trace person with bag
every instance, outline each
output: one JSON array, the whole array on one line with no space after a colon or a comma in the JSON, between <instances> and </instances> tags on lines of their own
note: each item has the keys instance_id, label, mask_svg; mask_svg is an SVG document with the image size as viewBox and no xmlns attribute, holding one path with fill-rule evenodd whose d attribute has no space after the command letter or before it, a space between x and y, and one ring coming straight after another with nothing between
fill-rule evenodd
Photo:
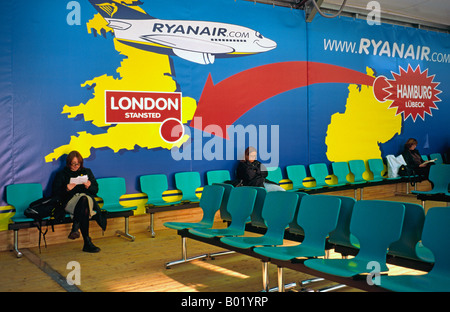
<instances>
[{"instance_id":1,"label":"person with bag","mask_svg":"<svg viewBox=\"0 0 450 312\"><path fill-rule=\"evenodd\" d=\"M99 252L100 248L96 247L92 242L89 236L89 221L91 218L96 220L100 227L104 230L106 229L106 219L102 213L95 199L98 189L98 184L91 170L84 167L82 155L77 151L73 151L68 154L66 161L66 166L56 174L52 187L52 196L60 200L66 212L70 214L73 220L72 228L68 238L75 239L80 237L80 230L84 241L83 251L88 252Z\"/></svg>"},{"instance_id":2,"label":"person with bag","mask_svg":"<svg viewBox=\"0 0 450 312\"><path fill-rule=\"evenodd\" d=\"M419 175L426 179L428 179L430 167L433 163L431 162L425 162L422 158L420 153L416 148L418 143L416 139L410 137L407 141L404 147L404 151L403 151L402 155L405 161L407 169L415 174Z\"/></svg>"},{"instance_id":3,"label":"person with bag","mask_svg":"<svg viewBox=\"0 0 450 312\"><path fill-rule=\"evenodd\" d=\"M257 160L257 150L253 147L248 147L245 151L245 159L240 161L237 168L237 179L242 181L242 185L247 186L251 186L264 187L268 192L273 191L285 191L283 188L274 182L267 180L268 173L266 167Z\"/></svg>"}]
</instances>

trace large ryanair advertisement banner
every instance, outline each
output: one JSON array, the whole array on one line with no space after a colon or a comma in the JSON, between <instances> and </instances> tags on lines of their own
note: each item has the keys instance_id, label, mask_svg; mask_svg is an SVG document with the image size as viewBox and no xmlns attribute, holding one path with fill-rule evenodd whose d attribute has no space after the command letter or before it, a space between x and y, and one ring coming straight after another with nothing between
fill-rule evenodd
<instances>
[{"instance_id":1,"label":"large ryanair advertisement banner","mask_svg":"<svg viewBox=\"0 0 450 312\"><path fill-rule=\"evenodd\" d=\"M409 137L417 138L422 154L445 151L449 145L448 118L450 43L448 34L389 25L370 25L364 20L345 18L326 19L318 16L310 23L306 23L303 11L237 0L143 1L86 0L60 1L7 1L1 13L0 96L0 111L2 115L0 149L1 206L6 206L5 186L15 183L41 183L45 194L49 195L54 174L65 165L65 157L72 150L79 151L97 178L119 176L126 178L128 194L140 194L139 176L161 173L167 174L170 189L175 189L173 174L184 171L200 171L203 185L207 183L205 172L227 168L234 177L234 171L247 146L257 147L259 159L268 167L284 167L288 165L383 157L389 154L398 154Z\"/></svg>"}]
</instances>

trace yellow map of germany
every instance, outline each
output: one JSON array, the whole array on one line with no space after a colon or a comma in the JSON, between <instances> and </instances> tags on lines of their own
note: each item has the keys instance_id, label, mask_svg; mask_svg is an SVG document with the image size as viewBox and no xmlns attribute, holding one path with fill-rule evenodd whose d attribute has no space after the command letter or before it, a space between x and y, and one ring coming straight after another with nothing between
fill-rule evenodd
<instances>
[{"instance_id":1,"label":"yellow map of germany","mask_svg":"<svg viewBox=\"0 0 450 312\"><path fill-rule=\"evenodd\" d=\"M85 104L74 106L65 105L61 114L68 114L68 118L74 118L79 115L83 115L85 121L91 121L97 127L109 127L105 133L95 135L85 132L80 132L71 137L69 144L58 147L51 153L45 157L45 162L51 162L73 150L78 150L84 158L89 157L92 148L110 147L115 153L121 150L132 150L137 146L144 148L162 148L169 149L180 146L190 138L186 135L175 144L168 143L161 138L159 132L160 124L117 124L113 125L105 124L105 90L142 90L168 92L175 92L177 87L172 77L169 56L145 51L124 45L114 39L115 49L125 57L117 70L121 78L104 75L85 82L80 87L92 86L94 91L94 97ZM345 112L332 115L325 140L328 160L333 162L360 159L381 158L380 144L389 141L396 133L400 134L402 121L401 115L396 115L396 109L389 109L390 101L381 104L374 98L372 86L349 85L349 94L347 100ZM194 115L197 105L194 99L187 97L182 97L182 122L187 123ZM97 13L87 24L88 34L94 29L99 33L103 30L107 32L113 32L106 24L107 22ZM367 74L373 76L373 71L367 67ZM132 7L137 10L142 11L141 7Z\"/></svg>"},{"instance_id":2,"label":"yellow map of germany","mask_svg":"<svg viewBox=\"0 0 450 312\"><path fill-rule=\"evenodd\" d=\"M161 138L159 132L160 124L119 124L113 125L105 124L105 90L140 90L166 92L176 92L176 83L172 77L169 56L144 51L124 45L114 39L115 50L126 56L117 70L121 78L116 79L111 76L104 75L85 82L81 87L91 86L95 84L94 91L94 97L84 104L72 107L65 105L61 114L68 114L68 118L74 118L78 115L83 115L85 121L91 121L95 126L100 127L110 126L106 133L94 135L86 132L79 132L77 136L72 136L69 144L61 146L45 157L45 162L51 162L73 150L77 150L85 158L90 156L91 148L109 147L115 152L125 149L132 150L137 146L145 148L161 148L170 149L174 147L179 147L190 138L186 135L174 144L168 143ZM185 123L192 118L197 106L195 99L187 97L182 97L182 122ZM97 13L87 24L88 32L91 33L91 29L95 29L100 34L102 29L108 32L113 32L110 28L106 26L107 22Z\"/></svg>"}]
</instances>

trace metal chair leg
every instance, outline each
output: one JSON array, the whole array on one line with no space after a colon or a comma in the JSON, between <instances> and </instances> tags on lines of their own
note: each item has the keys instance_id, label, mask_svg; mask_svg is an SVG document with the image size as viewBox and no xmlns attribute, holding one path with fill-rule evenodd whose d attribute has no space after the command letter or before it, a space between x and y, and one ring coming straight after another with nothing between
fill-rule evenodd
<instances>
[{"instance_id":1,"label":"metal chair leg","mask_svg":"<svg viewBox=\"0 0 450 312\"><path fill-rule=\"evenodd\" d=\"M186 237L182 237L182 241L181 242L182 246L181 250L182 256L181 254L182 259L169 262L168 261L165 265L166 269L169 269L170 267L175 265L184 263L199 259L203 259L208 257L208 254L205 254L188 258L187 257L187 245L186 243L187 239Z\"/></svg>"},{"instance_id":2,"label":"metal chair leg","mask_svg":"<svg viewBox=\"0 0 450 312\"><path fill-rule=\"evenodd\" d=\"M130 234L129 233L129 218L127 217L125 217L125 232L117 230L116 233L118 236L122 236L133 241L135 240L135 237Z\"/></svg>"},{"instance_id":3,"label":"metal chair leg","mask_svg":"<svg viewBox=\"0 0 450 312\"><path fill-rule=\"evenodd\" d=\"M148 229L149 232L151 232L151 236L153 239L156 235L155 231L154 230L154 213L152 213L154 212L150 213L150 225Z\"/></svg>"},{"instance_id":4,"label":"metal chair leg","mask_svg":"<svg viewBox=\"0 0 450 312\"><path fill-rule=\"evenodd\" d=\"M21 258L23 256L22 252L19 251L18 246L18 230L14 230L14 243L13 250L15 253L17 258Z\"/></svg>"},{"instance_id":5,"label":"metal chair leg","mask_svg":"<svg viewBox=\"0 0 450 312\"><path fill-rule=\"evenodd\" d=\"M263 287L263 291L268 292L269 290L269 284L268 267L268 262L262 261L262 275Z\"/></svg>"}]
</instances>

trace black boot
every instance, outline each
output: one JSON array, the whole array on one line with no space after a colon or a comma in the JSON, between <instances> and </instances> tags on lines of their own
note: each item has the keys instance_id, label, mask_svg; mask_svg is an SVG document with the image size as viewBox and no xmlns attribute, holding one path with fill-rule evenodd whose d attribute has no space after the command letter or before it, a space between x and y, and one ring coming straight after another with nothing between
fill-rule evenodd
<instances>
[{"instance_id":1,"label":"black boot","mask_svg":"<svg viewBox=\"0 0 450 312\"><path fill-rule=\"evenodd\" d=\"M84 239L84 242L83 251L92 253L96 253L100 251L100 248L96 247L92 242L89 236Z\"/></svg>"},{"instance_id":2,"label":"black boot","mask_svg":"<svg viewBox=\"0 0 450 312\"><path fill-rule=\"evenodd\" d=\"M68 238L73 240L79 238L80 236L80 231L79 233L80 226L79 222L75 221L74 220L71 231L68 237Z\"/></svg>"}]
</instances>

